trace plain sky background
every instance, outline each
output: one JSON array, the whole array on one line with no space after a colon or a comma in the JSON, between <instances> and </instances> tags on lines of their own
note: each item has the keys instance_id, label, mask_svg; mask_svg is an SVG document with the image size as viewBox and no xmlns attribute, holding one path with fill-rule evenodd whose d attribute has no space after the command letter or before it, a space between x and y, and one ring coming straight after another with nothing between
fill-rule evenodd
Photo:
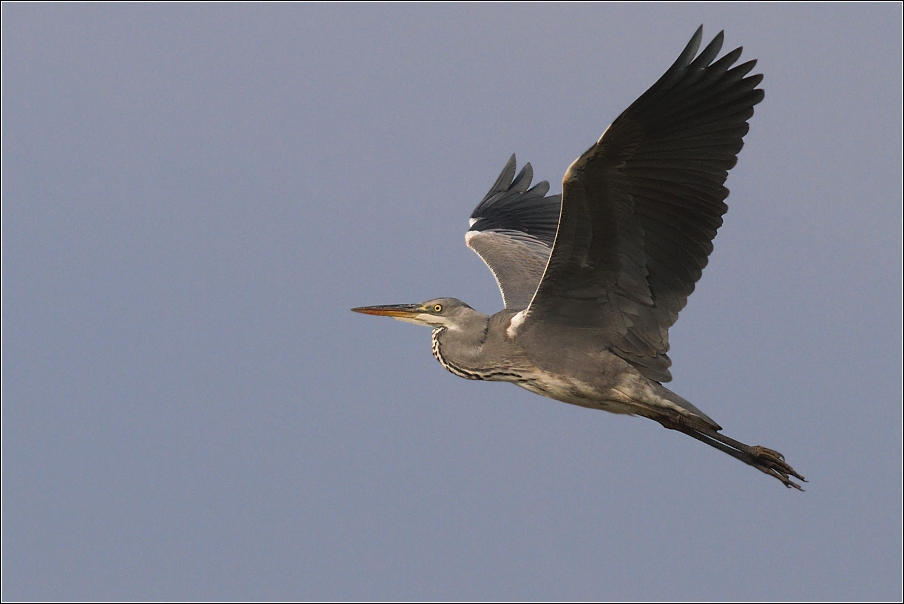
<instances>
[{"instance_id":1,"label":"plain sky background","mask_svg":"<svg viewBox=\"0 0 904 604\"><path fill-rule=\"evenodd\" d=\"M3 600L267 599L900 600L902 593L902 8L895 4L774 5L113 5L3 4ZM730 209L701 282L672 332L673 388L723 425L728 436L778 449L810 480L802 494L702 444L643 419L616 416L554 402L507 384L464 381L445 371L430 355L430 330L349 312L349 307L455 296L488 313L502 307L491 273L463 243L468 217L513 151L558 193L565 168L670 65L702 22L705 42L724 28L726 51L740 45L766 77L744 150L728 179Z\"/></svg>"}]
</instances>

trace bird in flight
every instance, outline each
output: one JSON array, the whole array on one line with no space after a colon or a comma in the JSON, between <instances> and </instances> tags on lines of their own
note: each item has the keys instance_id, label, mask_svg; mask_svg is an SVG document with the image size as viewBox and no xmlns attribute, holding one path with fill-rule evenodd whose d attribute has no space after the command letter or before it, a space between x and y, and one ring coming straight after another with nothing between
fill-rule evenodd
<instances>
[{"instance_id":1,"label":"bird in flight","mask_svg":"<svg viewBox=\"0 0 904 604\"><path fill-rule=\"evenodd\" d=\"M734 49L716 61L724 39L721 31L699 55L702 25L668 71L607 128L599 140L572 163L564 175L561 195L547 195L549 184L544 181L530 187L533 171L528 162L516 176L516 156L511 156L494 185L472 213L465 241L490 268L501 291L505 309L487 316L455 298L437 298L422 303L359 307L351 310L433 327L432 352L441 365L454 374L472 380L508 381L537 394L575 405L652 419L666 428L682 432L773 476L786 486L803 490L792 478L805 481L776 450L742 443L721 434L722 427L691 403L661 384L671 380L668 334L704 269L726 207L728 170L735 166L754 106L764 98L761 75L748 75L757 61L736 65L743 48Z\"/></svg>"}]
</instances>

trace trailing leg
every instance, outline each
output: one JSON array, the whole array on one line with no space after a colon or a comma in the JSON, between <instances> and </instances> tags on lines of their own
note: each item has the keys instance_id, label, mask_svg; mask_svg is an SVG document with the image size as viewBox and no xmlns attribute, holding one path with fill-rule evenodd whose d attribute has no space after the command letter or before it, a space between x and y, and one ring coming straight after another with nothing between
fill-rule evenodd
<instances>
[{"instance_id":1,"label":"trailing leg","mask_svg":"<svg viewBox=\"0 0 904 604\"><path fill-rule=\"evenodd\" d=\"M681 417L658 417L657 421L666 428L678 431L688 435L738 459L743 462L779 480L788 488L792 487L803 491L800 485L790 478L794 477L805 483L806 479L785 462L783 455L776 451L762 446L751 446L730 438L708 427L697 425L692 426Z\"/></svg>"}]
</instances>

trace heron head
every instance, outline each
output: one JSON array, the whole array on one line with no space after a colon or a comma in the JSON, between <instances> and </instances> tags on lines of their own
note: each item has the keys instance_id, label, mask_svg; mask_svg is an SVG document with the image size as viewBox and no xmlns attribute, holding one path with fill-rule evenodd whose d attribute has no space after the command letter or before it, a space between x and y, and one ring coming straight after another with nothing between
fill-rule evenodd
<instances>
[{"instance_id":1,"label":"heron head","mask_svg":"<svg viewBox=\"0 0 904 604\"><path fill-rule=\"evenodd\" d=\"M466 315L477 313L469 305L455 298L438 298L417 304L383 305L351 308L352 311L365 314L388 316L402 321L434 327L445 327L454 329L461 325Z\"/></svg>"}]
</instances>

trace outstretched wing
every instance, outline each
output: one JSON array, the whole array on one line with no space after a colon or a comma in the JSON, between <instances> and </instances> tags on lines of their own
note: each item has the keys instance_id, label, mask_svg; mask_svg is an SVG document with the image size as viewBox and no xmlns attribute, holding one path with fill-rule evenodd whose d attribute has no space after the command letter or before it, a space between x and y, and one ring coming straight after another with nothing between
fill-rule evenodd
<instances>
[{"instance_id":1,"label":"outstretched wing","mask_svg":"<svg viewBox=\"0 0 904 604\"><path fill-rule=\"evenodd\" d=\"M506 308L519 310L527 307L536 290L544 271L553 245L560 213L561 195L545 196L549 189L549 182L543 181L530 188L533 172L528 162L515 178L516 158L513 154L493 186L471 215L470 227L465 236L467 245L476 252L491 270L501 291Z\"/></svg>"},{"instance_id":2,"label":"outstretched wing","mask_svg":"<svg viewBox=\"0 0 904 604\"><path fill-rule=\"evenodd\" d=\"M612 123L598 142L572 164L563 178L563 205L554 248L537 292L520 323L526 328L560 324L594 330L602 345L634 365L646 377L659 381L670 381L668 332L700 277L727 206L723 203L729 192L723 185L742 147L754 105L762 101L761 75L746 76L756 64L753 60L731 68L743 52L740 47L715 61L724 39L721 31L695 60L702 35L701 26L676 61L660 79Z\"/></svg>"}]
</instances>

